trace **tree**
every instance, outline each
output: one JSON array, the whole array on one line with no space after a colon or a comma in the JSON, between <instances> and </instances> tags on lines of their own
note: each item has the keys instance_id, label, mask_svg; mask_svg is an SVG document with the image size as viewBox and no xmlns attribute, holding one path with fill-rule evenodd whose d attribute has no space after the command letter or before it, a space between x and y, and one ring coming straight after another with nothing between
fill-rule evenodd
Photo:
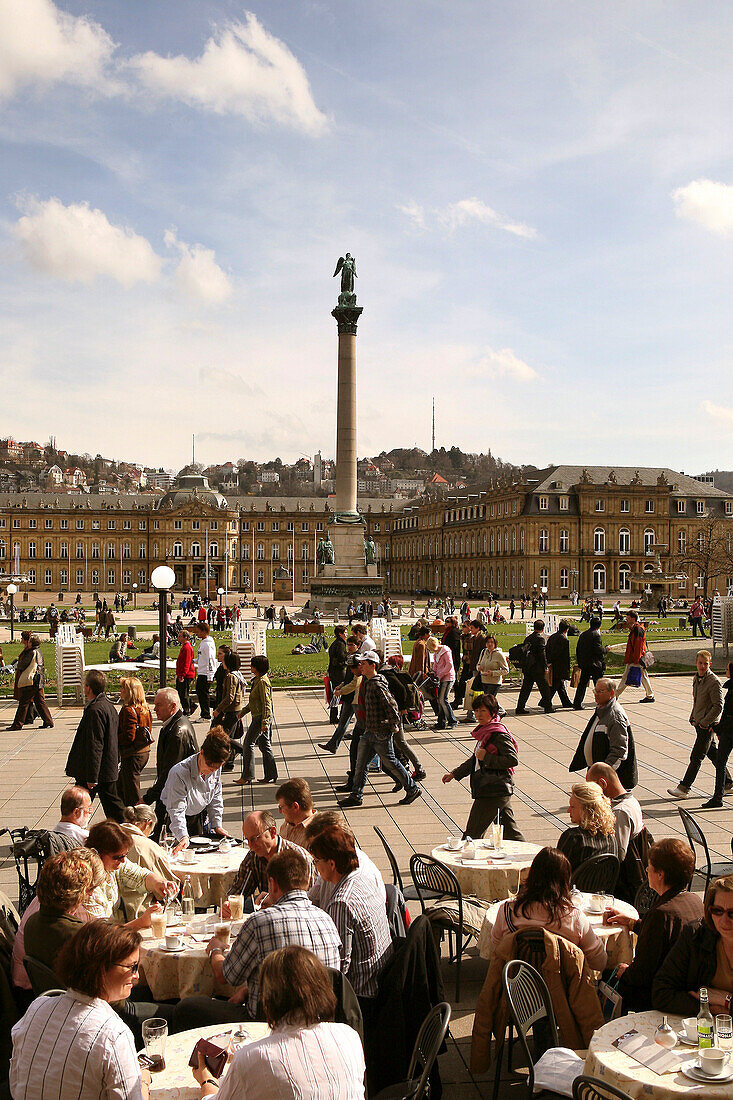
<instances>
[{"instance_id":1,"label":"tree","mask_svg":"<svg viewBox=\"0 0 733 1100\"><path fill-rule=\"evenodd\" d=\"M690 538L684 550L679 549L673 558L675 569L692 574L694 586L698 585L698 576L702 578L703 595L707 599L710 582L717 582L719 578L733 575L733 523L729 520L722 520L716 516L701 517L697 533Z\"/></svg>"}]
</instances>

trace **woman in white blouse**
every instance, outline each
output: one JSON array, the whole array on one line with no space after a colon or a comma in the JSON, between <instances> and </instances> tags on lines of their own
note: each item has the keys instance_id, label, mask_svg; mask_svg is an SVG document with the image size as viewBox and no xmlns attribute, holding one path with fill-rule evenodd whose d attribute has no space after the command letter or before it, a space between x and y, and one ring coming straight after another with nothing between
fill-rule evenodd
<instances>
[{"instance_id":1,"label":"woman in white blouse","mask_svg":"<svg viewBox=\"0 0 733 1100\"><path fill-rule=\"evenodd\" d=\"M147 892L166 899L175 896L179 890L177 884L167 881L159 874L134 865L126 858L130 845L130 838L120 825L109 819L92 826L85 846L96 851L102 860L106 874L104 882L92 892L84 906L90 917L108 920L115 919L124 924L125 916L121 902L121 894L123 890L143 899ZM145 909L139 916L127 922L127 928L136 929L150 927L151 914L160 907L156 904Z\"/></svg>"},{"instance_id":2,"label":"woman in white blouse","mask_svg":"<svg viewBox=\"0 0 733 1100\"><path fill-rule=\"evenodd\" d=\"M294 945L269 953L260 969L260 998L271 1035L238 1049L220 1087L210 1074L199 1055L199 1066L192 1071L201 1088L201 1098L219 1095L220 1100L299 1100L364 1100L365 1063L360 1036L350 1025L330 1022L335 1012L336 1002L328 972L322 962L304 947Z\"/></svg>"},{"instance_id":3,"label":"woman in white blouse","mask_svg":"<svg viewBox=\"0 0 733 1100\"><path fill-rule=\"evenodd\" d=\"M43 996L36 999L12 1030L13 1050L10 1067L10 1089L14 1100L143 1100L148 1098L149 1073L140 1069L131 1032L110 1004L128 999L137 975L140 937L138 932L102 921L91 921L63 946L57 961L58 973L69 988L62 996Z\"/></svg>"}]
</instances>

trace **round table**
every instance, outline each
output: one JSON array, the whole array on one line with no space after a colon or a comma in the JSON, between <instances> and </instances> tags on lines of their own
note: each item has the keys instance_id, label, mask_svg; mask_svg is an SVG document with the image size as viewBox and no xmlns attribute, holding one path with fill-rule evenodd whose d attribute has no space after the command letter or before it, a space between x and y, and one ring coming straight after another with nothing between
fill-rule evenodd
<instances>
[{"instance_id":1,"label":"round table","mask_svg":"<svg viewBox=\"0 0 733 1100\"><path fill-rule=\"evenodd\" d=\"M195 853L195 860L189 864L182 857L182 853L170 860L171 870L183 884L187 875L190 877L195 903L198 908L218 907L223 896L227 895L247 851L240 845L234 845L229 853L211 852L197 855L195 844L189 850Z\"/></svg>"},{"instance_id":2,"label":"round table","mask_svg":"<svg viewBox=\"0 0 733 1100\"><path fill-rule=\"evenodd\" d=\"M591 914L586 911L591 898L590 894L581 893L573 898L577 908L582 908L598 938L604 943L608 957L608 967L614 967L621 963L630 963L633 959L633 950L632 933L627 929L617 925L605 925L601 914ZM491 934L500 902L496 902L486 913L478 941L479 952L482 958L490 959L492 951ZM622 913L638 921L639 915L632 905L615 898L612 905Z\"/></svg>"},{"instance_id":3,"label":"round table","mask_svg":"<svg viewBox=\"0 0 733 1100\"><path fill-rule=\"evenodd\" d=\"M194 1047L198 1039L232 1034L241 1026L235 1023L210 1026L176 1034L168 1037L166 1044L165 1058L166 1066L165 1070L152 1075L150 1090L150 1100L198 1100L200 1093L199 1086L193 1076L192 1069L188 1064ZM246 1022L241 1025L249 1036L242 1044L264 1038L270 1030L267 1024L259 1022Z\"/></svg>"},{"instance_id":4,"label":"round table","mask_svg":"<svg viewBox=\"0 0 733 1100\"><path fill-rule=\"evenodd\" d=\"M584 1072L619 1088L635 1100L668 1100L687 1094L697 1093L703 1100L731 1100L731 1081L718 1083L713 1080L699 1083L689 1079L679 1071L659 1075L612 1046L613 1041L633 1028L651 1039L662 1018L662 1014L655 1011L628 1014L612 1021L596 1031L589 1046ZM679 1043L672 1053L679 1057L679 1063L696 1056L696 1049ZM668 1023L679 1033L682 1029L682 1017L668 1015Z\"/></svg>"},{"instance_id":5,"label":"round table","mask_svg":"<svg viewBox=\"0 0 733 1100\"><path fill-rule=\"evenodd\" d=\"M174 930L183 934L184 945L181 951L168 951L165 946L165 939L155 939L150 929L143 930L140 948L140 967L145 981L157 1001L182 998L193 995L231 995L233 989L227 984L220 984L215 981L210 961L206 952L206 946L214 934L214 918L197 917L185 928L191 928L191 934L186 934L183 926ZM244 921L232 922L232 941L236 937Z\"/></svg>"},{"instance_id":6,"label":"round table","mask_svg":"<svg viewBox=\"0 0 733 1100\"><path fill-rule=\"evenodd\" d=\"M447 866L456 876L464 894L470 894L483 899L492 901L505 899L517 892L534 857L540 849L537 844L506 840L501 850L507 854L504 858L491 860L495 850L489 847L487 842L481 841L474 842L482 853L482 858L462 863L461 850L451 851L442 844L432 850L432 857Z\"/></svg>"}]
</instances>

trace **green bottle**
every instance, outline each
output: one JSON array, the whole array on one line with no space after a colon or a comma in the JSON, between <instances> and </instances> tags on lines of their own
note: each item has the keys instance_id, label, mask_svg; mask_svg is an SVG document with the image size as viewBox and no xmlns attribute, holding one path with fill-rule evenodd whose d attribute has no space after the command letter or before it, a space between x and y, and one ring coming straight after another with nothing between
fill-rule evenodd
<instances>
[{"instance_id":1,"label":"green bottle","mask_svg":"<svg viewBox=\"0 0 733 1100\"><path fill-rule=\"evenodd\" d=\"M697 1018L698 1040L698 1048L709 1048L713 1046L713 1018L709 1006L707 988L701 987L699 992L700 1008Z\"/></svg>"}]
</instances>

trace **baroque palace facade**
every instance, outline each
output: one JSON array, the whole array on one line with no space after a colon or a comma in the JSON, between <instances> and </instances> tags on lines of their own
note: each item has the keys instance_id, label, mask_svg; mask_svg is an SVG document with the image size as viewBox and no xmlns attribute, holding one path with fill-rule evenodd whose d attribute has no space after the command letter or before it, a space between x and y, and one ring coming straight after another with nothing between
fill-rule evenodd
<instances>
[{"instance_id":1,"label":"baroque palace facade","mask_svg":"<svg viewBox=\"0 0 733 1100\"><path fill-rule=\"evenodd\" d=\"M408 596L423 589L458 595L463 588L509 597L546 586L549 599L568 597L572 591L630 594L633 576L652 571L658 558L664 571L675 572L674 561L700 538L711 520L733 522L733 497L709 483L666 468L629 468L557 466L542 472L537 481L493 483L481 493L428 501L360 500L359 506L377 548L377 559L389 593ZM295 590L306 593L314 572L316 543L326 530L332 506L326 498L226 498L210 489L205 478L190 475L161 498L143 495L0 494L0 575L23 574L31 591L54 592L148 590L151 571L161 563L175 569L177 590L270 592L277 569L295 567ZM691 598L700 579L692 574L674 579L670 595Z\"/></svg>"}]
</instances>

